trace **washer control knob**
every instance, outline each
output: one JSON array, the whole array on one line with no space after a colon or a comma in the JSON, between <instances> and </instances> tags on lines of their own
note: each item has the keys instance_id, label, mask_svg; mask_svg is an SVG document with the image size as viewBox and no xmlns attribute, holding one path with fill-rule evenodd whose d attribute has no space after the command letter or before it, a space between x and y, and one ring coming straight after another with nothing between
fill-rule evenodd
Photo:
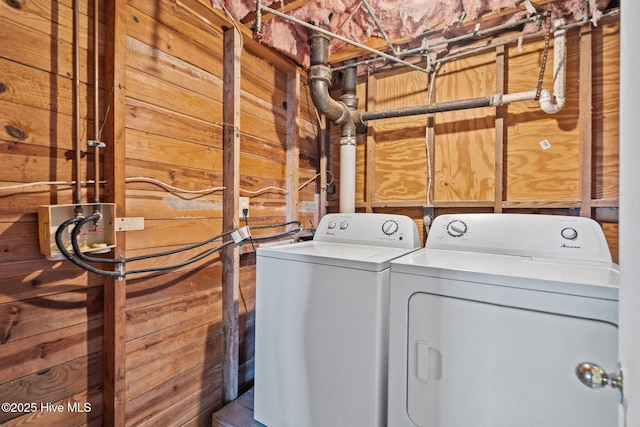
<instances>
[{"instance_id":1,"label":"washer control knob","mask_svg":"<svg viewBox=\"0 0 640 427\"><path fill-rule=\"evenodd\" d=\"M447 224L446 230L449 235L453 237L460 237L464 235L467 231L467 224L460 220L453 220Z\"/></svg>"},{"instance_id":2,"label":"washer control knob","mask_svg":"<svg viewBox=\"0 0 640 427\"><path fill-rule=\"evenodd\" d=\"M564 228L561 232L562 237L568 240L573 240L577 239L578 235L578 231L573 228L567 227L569 228Z\"/></svg>"},{"instance_id":3,"label":"washer control knob","mask_svg":"<svg viewBox=\"0 0 640 427\"><path fill-rule=\"evenodd\" d=\"M399 227L397 222L393 220L388 220L383 223L382 228L382 232L386 235L392 235L396 233L398 231Z\"/></svg>"},{"instance_id":4,"label":"washer control knob","mask_svg":"<svg viewBox=\"0 0 640 427\"><path fill-rule=\"evenodd\" d=\"M336 226L337 225L335 221L330 221L328 225L327 226L328 229L334 229Z\"/></svg>"},{"instance_id":5,"label":"washer control knob","mask_svg":"<svg viewBox=\"0 0 640 427\"><path fill-rule=\"evenodd\" d=\"M340 230L344 230L348 228L349 225L347 221L342 221L339 226Z\"/></svg>"}]
</instances>

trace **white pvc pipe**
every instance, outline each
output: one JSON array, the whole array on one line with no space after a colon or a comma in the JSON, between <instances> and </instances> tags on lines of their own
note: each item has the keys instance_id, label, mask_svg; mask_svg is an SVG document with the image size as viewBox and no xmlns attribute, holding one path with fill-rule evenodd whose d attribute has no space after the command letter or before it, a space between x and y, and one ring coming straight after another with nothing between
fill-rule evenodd
<instances>
[{"instance_id":1,"label":"white pvc pipe","mask_svg":"<svg viewBox=\"0 0 640 427\"><path fill-rule=\"evenodd\" d=\"M553 97L549 91L542 89L539 100L541 109L548 114L554 114L560 111L563 107L566 101L565 94L565 77L566 37L566 31L563 29L554 32L554 82ZM555 97L555 102L553 98Z\"/></svg>"},{"instance_id":2,"label":"white pvc pipe","mask_svg":"<svg viewBox=\"0 0 640 427\"><path fill-rule=\"evenodd\" d=\"M355 213L355 192L356 170L356 138L352 136L349 137L342 137L340 140L340 180L339 203L339 208L341 213Z\"/></svg>"},{"instance_id":3,"label":"white pvc pipe","mask_svg":"<svg viewBox=\"0 0 640 427\"><path fill-rule=\"evenodd\" d=\"M560 111L563 107L566 101L565 92L565 72L566 42L566 31L563 29L555 32L554 39L554 84L553 95L548 89L541 89L539 97L540 108L548 114L554 114ZM536 96L536 90L508 94L497 94L491 96L490 105L494 106L505 105L514 102L529 100L534 100Z\"/></svg>"},{"instance_id":4,"label":"white pvc pipe","mask_svg":"<svg viewBox=\"0 0 640 427\"><path fill-rule=\"evenodd\" d=\"M536 89L531 91L521 92L510 94L503 94L499 100L499 103L494 105L501 105L508 104L513 102L529 100L534 100L536 96Z\"/></svg>"}]
</instances>

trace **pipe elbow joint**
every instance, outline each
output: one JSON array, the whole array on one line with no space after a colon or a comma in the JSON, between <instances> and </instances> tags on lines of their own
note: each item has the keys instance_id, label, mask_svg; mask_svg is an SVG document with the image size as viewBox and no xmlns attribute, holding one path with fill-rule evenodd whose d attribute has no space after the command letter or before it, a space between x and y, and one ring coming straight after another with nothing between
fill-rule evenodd
<instances>
[{"instance_id":1,"label":"pipe elbow joint","mask_svg":"<svg viewBox=\"0 0 640 427\"><path fill-rule=\"evenodd\" d=\"M367 133L367 124L362 119L361 112L359 111L352 111L352 116L355 128L357 134L363 134Z\"/></svg>"},{"instance_id":2,"label":"pipe elbow joint","mask_svg":"<svg viewBox=\"0 0 640 427\"><path fill-rule=\"evenodd\" d=\"M550 114L555 114L559 112L563 107L567 98L558 96L553 100L551 92L549 90L543 89L540 93L539 103L541 108L545 113Z\"/></svg>"}]
</instances>

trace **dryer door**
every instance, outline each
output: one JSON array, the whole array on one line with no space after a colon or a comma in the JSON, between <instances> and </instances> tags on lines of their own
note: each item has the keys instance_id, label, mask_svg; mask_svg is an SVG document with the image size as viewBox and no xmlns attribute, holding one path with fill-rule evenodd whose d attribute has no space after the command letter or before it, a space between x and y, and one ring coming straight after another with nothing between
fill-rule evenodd
<instances>
[{"instance_id":1,"label":"dryer door","mask_svg":"<svg viewBox=\"0 0 640 427\"><path fill-rule=\"evenodd\" d=\"M407 396L408 417L418 426L477 427L536 427L545 426L582 427L600 427L611 424L617 417L617 402L615 396L604 400L601 393L584 387L575 377L575 367L585 360L596 360L607 366L615 366L617 362L617 326L605 322L521 309L424 293L416 293L409 300ZM616 394L613 389L604 392Z\"/></svg>"}]
</instances>

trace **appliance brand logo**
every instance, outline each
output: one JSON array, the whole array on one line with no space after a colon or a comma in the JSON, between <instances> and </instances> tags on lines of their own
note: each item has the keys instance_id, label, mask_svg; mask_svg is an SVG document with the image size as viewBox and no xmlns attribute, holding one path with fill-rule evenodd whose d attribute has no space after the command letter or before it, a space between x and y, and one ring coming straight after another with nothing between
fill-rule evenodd
<instances>
[{"instance_id":1,"label":"appliance brand logo","mask_svg":"<svg viewBox=\"0 0 640 427\"><path fill-rule=\"evenodd\" d=\"M561 248L575 249L579 249L582 247L578 246L575 246L563 244L562 246L561 244Z\"/></svg>"}]
</instances>

